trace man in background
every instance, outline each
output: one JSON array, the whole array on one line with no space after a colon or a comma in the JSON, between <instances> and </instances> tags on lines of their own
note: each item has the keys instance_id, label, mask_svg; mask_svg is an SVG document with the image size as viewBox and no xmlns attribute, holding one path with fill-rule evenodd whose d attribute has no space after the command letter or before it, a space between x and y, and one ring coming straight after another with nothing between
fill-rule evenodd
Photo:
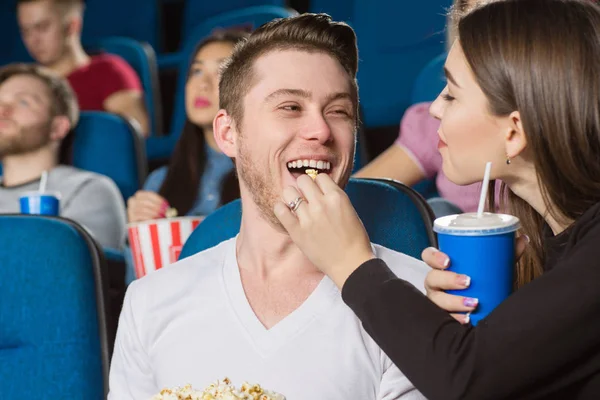
<instances>
[{"instance_id":1,"label":"man in background","mask_svg":"<svg viewBox=\"0 0 600 400\"><path fill-rule=\"evenodd\" d=\"M28 51L35 61L67 79L77 96L81 111L104 111L117 114L136 124L146 137L149 132L149 118L144 105L142 88L139 78L133 69L121 58L111 54L88 55L81 45L84 5L82 0L17 0L17 15L23 41Z\"/></svg>"},{"instance_id":2,"label":"man in background","mask_svg":"<svg viewBox=\"0 0 600 400\"><path fill-rule=\"evenodd\" d=\"M59 164L59 155L61 143L77 123L79 112L73 91L65 80L42 67L31 64L13 64L0 69L0 161L4 170L0 183L0 214L20 213L19 197L27 192L38 190L42 173L48 171L47 190L60 193L60 216L71 219L85 227L102 247L119 248L125 235L126 222L124 201L116 185L108 177Z\"/></svg>"}]
</instances>

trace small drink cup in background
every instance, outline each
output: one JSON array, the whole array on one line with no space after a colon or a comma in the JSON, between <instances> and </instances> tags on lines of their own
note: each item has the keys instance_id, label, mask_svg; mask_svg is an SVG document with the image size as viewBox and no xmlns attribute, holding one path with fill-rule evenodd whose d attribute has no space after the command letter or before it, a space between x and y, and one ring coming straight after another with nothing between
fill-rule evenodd
<instances>
[{"instance_id":1,"label":"small drink cup in background","mask_svg":"<svg viewBox=\"0 0 600 400\"><path fill-rule=\"evenodd\" d=\"M456 295L475 298L479 300L478 307L471 313L470 320L474 326L512 293L514 278L513 274L515 262L515 235L520 226L519 218L504 214L483 213L479 218L477 212L447 216L436 219L434 223L434 231L438 233L439 249L450 257L450 271L469 276L471 280L470 286L466 289L447 292Z\"/></svg>"},{"instance_id":2,"label":"small drink cup in background","mask_svg":"<svg viewBox=\"0 0 600 400\"><path fill-rule=\"evenodd\" d=\"M38 191L27 192L20 196L20 209L22 214L28 214L45 215L58 216L60 211L60 194L57 192L46 192L46 190L48 179L48 171L43 171L41 176L40 185Z\"/></svg>"},{"instance_id":3,"label":"small drink cup in background","mask_svg":"<svg viewBox=\"0 0 600 400\"><path fill-rule=\"evenodd\" d=\"M28 214L45 215L58 216L60 207L60 196L58 193L48 192L41 193L36 191L32 192L27 192L22 195L19 200L20 202L20 210L22 214Z\"/></svg>"}]
</instances>

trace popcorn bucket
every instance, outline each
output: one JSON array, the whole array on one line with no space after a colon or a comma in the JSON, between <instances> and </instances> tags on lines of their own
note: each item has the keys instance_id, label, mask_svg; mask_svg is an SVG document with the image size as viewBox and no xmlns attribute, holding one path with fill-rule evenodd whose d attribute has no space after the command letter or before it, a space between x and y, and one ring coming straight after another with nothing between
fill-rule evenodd
<instances>
[{"instance_id":1,"label":"popcorn bucket","mask_svg":"<svg viewBox=\"0 0 600 400\"><path fill-rule=\"evenodd\" d=\"M182 217L152 220L136 223L128 224L128 228L129 242L131 247L135 269L136 276L138 279L153 271L169 265L177 261L181 252L183 246L192 232L204 218L203 216L196 216L194 217Z\"/></svg>"}]
</instances>

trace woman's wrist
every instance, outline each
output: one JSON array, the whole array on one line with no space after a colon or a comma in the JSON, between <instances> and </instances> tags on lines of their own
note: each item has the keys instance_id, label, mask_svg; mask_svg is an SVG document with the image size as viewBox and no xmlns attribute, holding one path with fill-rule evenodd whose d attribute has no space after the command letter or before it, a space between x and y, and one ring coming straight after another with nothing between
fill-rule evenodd
<instances>
[{"instance_id":1,"label":"woman's wrist","mask_svg":"<svg viewBox=\"0 0 600 400\"><path fill-rule=\"evenodd\" d=\"M358 254L344 259L342 262L332 267L328 273L329 276L341 291L345 283L350 276L355 271L366 262L376 258L372 252L368 252L366 253Z\"/></svg>"},{"instance_id":2,"label":"woman's wrist","mask_svg":"<svg viewBox=\"0 0 600 400\"><path fill-rule=\"evenodd\" d=\"M384 261L378 258L373 258L358 266L346 280L341 290L343 301L351 307L360 306L369 296L382 287L383 284L391 279L396 278L396 275L392 272Z\"/></svg>"}]
</instances>

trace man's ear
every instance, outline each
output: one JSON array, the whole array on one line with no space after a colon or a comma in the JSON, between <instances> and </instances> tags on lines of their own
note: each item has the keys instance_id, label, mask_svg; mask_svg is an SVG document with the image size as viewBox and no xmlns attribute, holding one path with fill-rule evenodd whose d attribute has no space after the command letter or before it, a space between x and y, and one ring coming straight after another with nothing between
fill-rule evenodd
<instances>
[{"instance_id":1,"label":"man's ear","mask_svg":"<svg viewBox=\"0 0 600 400\"><path fill-rule=\"evenodd\" d=\"M218 112L213 121L213 135L218 146L224 154L231 158L237 158L237 132L234 125L233 120L228 114L226 110L222 109L218 111Z\"/></svg>"},{"instance_id":2,"label":"man's ear","mask_svg":"<svg viewBox=\"0 0 600 400\"><path fill-rule=\"evenodd\" d=\"M53 141L60 141L64 139L67 135L71 129L71 124L69 120L66 116L55 116L52 120L50 127L50 139Z\"/></svg>"},{"instance_id":3,"label":"man's ear","mask_svg":"<svg viewBox=\"0 0 600 400\"><path fill-rule=\"evenodd\" d=\"M507 133L505 136L506 156L511 159L519 156L524 151L527 146L527 138L523 128L521 117L519 111L513 111L508 117L508 126Z\"/></svg>"},{"instance_id":4,"label":"man's ear","mask_svg":"<svg viewBox=\"0 0 600 400\"><path fill-rule=\"evenodd\" d=\"M66 17L66 31L68 36L75 36L79 37L81 35L83 26L83 18L78 14L72 13Z\"/></svg>"}]
</instances>

